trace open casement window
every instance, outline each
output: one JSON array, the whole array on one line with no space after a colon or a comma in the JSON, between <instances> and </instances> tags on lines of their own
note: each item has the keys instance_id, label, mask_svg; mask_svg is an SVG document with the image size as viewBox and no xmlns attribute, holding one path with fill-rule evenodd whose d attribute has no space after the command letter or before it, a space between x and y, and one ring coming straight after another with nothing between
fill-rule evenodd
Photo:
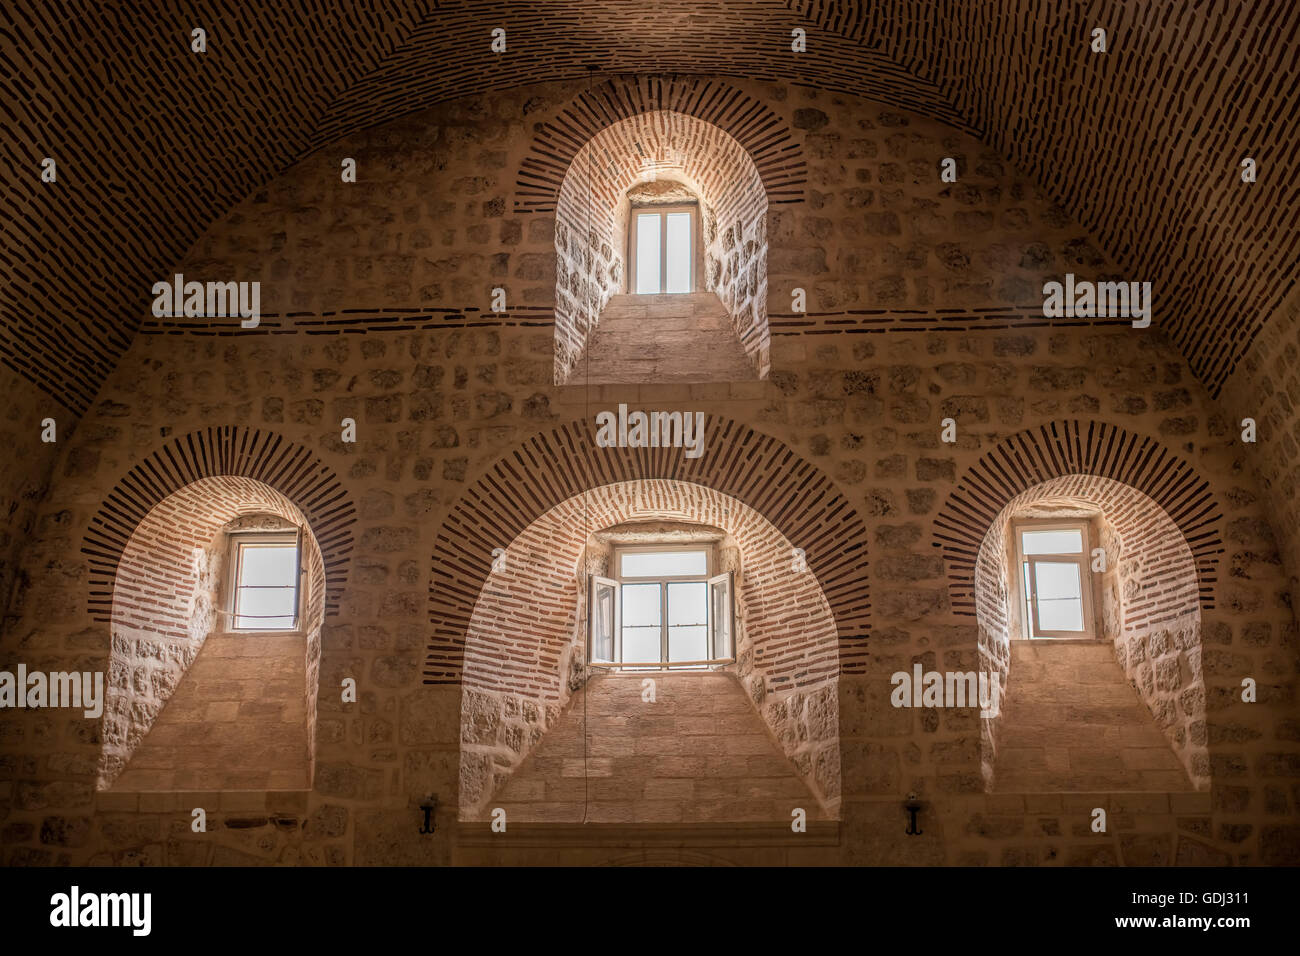
<instances>
[{"instance_id":1,"label":"open casement window","mask_svg":"<svg viewBox=\"0 0 1300 956\"><path fill-rule=\"evenodd\" d=\"M694 546L649 546L614 550L615 578L590 576L589 633L589 662L594 666L631 670L700 669L734 661L734 617L731 572L710 576L711 548Z\"/></svg>"},{"instance_id":2,"label":"open casement window","mask_svg":"<svg viewBox=\"0 0 1300 956\"><path fill-rule=\"evenodd\" d=\"M617 581L591 574L589 585L589 636L590 658L592 663L611 664L619 658L619 627L620 585Z\"/></svg>"},{"instance_id":3,"label":"open casement window","mask_svg":"<svg viewBox=\"0 0 1300 956\"><path fill-rule=\"evenodd\" d=\"M628 291L635 294L688 293L695 291L697 267L698 233L698 205L634 206L631 210L628 260L631 264Z\"/></svg>"},{"instance_id":4,"label":"open casement window","mask_svg":"<svg viewBox=\"0 0 1300 956\"><path fill-rule=\"evenodd\" d=\"M708 582L709 596L709 635L712 658L719 660L734 660L732 629L734 618L733 589L733 580L734 572L728 571L710 578Z\"/></svg>"},{"instance_id":5,"label":"open casement window","mask_svg":"<svg viewBox=\"0 0 1300 956\"><path fill-rule=\"evenodd\" d=\"M229 630L237 632L290 631L297 629L300 615L301 537L298 531L284 532L252 532L231 534L229 604Z\"/></svg>"},{"instance_id":6,"label":"open casement window","mask_svg":"<svg viewBox=\"0 0 1300 956\"><path fill-rule=\"evenodd\" d=\"M1091 556L1087 521L1065 522L1052 520L1019 522L1013 525L1017 552L1017 567L1022 610L1023 636L1027 638L1094 638L1092 597L1093 585L1090 570Z\"/></svg>"}]
</instances>

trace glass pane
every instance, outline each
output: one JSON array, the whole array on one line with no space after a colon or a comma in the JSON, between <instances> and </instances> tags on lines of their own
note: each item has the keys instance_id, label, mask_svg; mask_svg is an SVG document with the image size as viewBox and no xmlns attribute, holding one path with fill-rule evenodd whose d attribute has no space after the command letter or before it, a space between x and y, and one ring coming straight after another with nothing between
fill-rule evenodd
<instances>
[{"instance_id":1,"label":"glass pane","mask_svg":"<svg viewBox=\"0 0 1300 956\"><path fill-rule=\"evenodd\" d=\"M636 294L656 294L660 292L660 213L642 213L637 215L636 230Z\"/></svg>"},{"instance_id":2,"label":"glass pane","mask_svg":"<svg viewBox=\"0 0 1300 956\"><path fill-rule=\"evenodd\" d=\"M237 595L236 618L235 628L264 629L290 629L294 627L295 593L294 588L249 588L241 587Z\"/></svg>"},{"instance_id":3,"label":"glass pane","mask_svg":"<svg viewBox=\"0 0 1300 956\"><path fill-rule=\"evenodd\" d=\"M596 587L595 606L593 610L592 661L612 661L614 648L614 589L607 585L598 585Z\"/></svg>"},{"instance_id":4,"label":"glass pane","mask_svg":"<svg viewBox=\"0 0 1300 956\"><path fill-rule=\"evenodd\" d=\"M622 660L635 663L662 661L661 646L660 585L656 583L627 584L622 587Z\"/></svg>"},{"instance_id":5,"label":"glass pane","mask_svg":"<svg viewBox=\"0 0 1300 956\"><path fill-rule=\"evenodd\" d=\"M1024 594L1024 602L1023 606L1026 617L1022 624L1022 632L1025 637L1033 637L1032 605L1033 601L1031 571L1030 563L1026 561L1022 565L1022 573L1021 577Z\"/></svg>"},{"instance_id":6,"label":"glass pane","mask_svg":"<svg viewBox=\"0 0 1300 956\"><path fill-rule=\"evenodd\" d=\"M297 547L293 544L280 544L268 545L245 543L238 548L239 572L239 585L236 595L234 628L266 630L291 629L296 625L296 611Z\"/></svg>"},{"instance_id":7,"label":"glass pane","mask_svg":"<svg viewBox=\"0 0 1300 956\"><path fill-rule=\"evenodd\" d=\"M241 567L240 572L240 586L293 586L297 570L297 550L295 545L246 545L240 548Z\"/></svg>"},{"instance_id":8,"label":"glass pane","mask_svg":"<svg viewBox=\"0 0 1300 956\"><path fill-rule=\"evenodd\" d=\"M1082 531L1078 529L1060 529L1040 531L1022 531L1022 553L1026 555L1045 554L1074 554L1081 553L1083 549Z\"/></svg>"},{"instance_id":9,"label":"glass pane","mask_svg":"<svg viewBox=\"0 0 1300 956\"><path fill-rule=\"evenodd\" d=\"M729 594L729 586L724 582L718 582L711 585L712 617L714 624L714 645L712 649L713 659L724 659L731 656L731 622Z\"/></svg>"},{"instance_id":10,"label":"glass pane","mask_svg":"<svg viewBox=\"0 0 1300 956\"><path fill-rule=\"evenodd\" d=\"M1082 586L1079 564L1073 562L1034 561L1032 565L1035 581L1039 626L1041 631L1083 631Z\"/></svg>"},{"instance_id":11,"label":"glass pane","mask_svg":"<svg viewBox=\"0 0 1300 956\"><path fill-rule=\"evenodd\" d=\"M623 661L635 664L653 663L661 660L660 627L648 628L631 627L623 626Z\"/></svg>"},{"instance_id":12,"label":"glass pane","mask_svg":"<svg viewBox=\"0 0 1300 956\"><path fill-rule=\"evenodd\" d=\"M668 584L668 625L669 661L699 661L709 659L707 635L707 584L703 582L674 582Z\"/></svg>"},{"instance_id":13,"label":"glass pane","mask_svg":"<svg viewBox=\"0 0 1300 956\"><path fill-rule=\"evenodd\" d=\"M707 554L704 550L686 551L625 552L621 554L620 572L623 577L656 577L694 575L705 575L707 571Z\"/></svg>"},{"instance_id":14,"label":"glass pane","mask_svg":"<svg viewBox=\"0 0 1300 956\"><path fill-rule=\"evenodd\" d=\"M691 291L691 215L687 213L671 213L666 216L667 224L667 232L666 293L687 293Z\"/></svg>"}]
</instances>

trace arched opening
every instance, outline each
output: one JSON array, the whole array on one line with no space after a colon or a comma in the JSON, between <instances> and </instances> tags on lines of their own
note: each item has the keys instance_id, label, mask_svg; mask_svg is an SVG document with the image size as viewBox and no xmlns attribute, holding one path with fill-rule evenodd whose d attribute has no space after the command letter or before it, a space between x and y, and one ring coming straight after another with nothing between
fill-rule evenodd
<instances>
[{"instance_id":1,"label":"arched opening","mask_svg":"<svg viewBox=\"0 0 1300 956\"><path fill-rule=\"evenodd\" d=\"M982 719L983 770L993 789L1012 791L1165 791L1209 788L1204 684L1201 671L1201 610L1196 561L1179 527L1155 501L1129 485L1101 476L1074 474L1051 479L1024 491L1005 504L985 534L975 565L975 599L982 659L1002 679L1005 703L998 714Z\"/></svg>"},{"instance_id":2,"label":"arched opening","mask_svg":"<svg viewBox=\"0 0 1300 956\"><path fill-rule=\"evenodd\" d=\"M112 643L97 788L133 791L310 789L312 779L321 629L325 607L325 572L320 548L301 510L283 494L253 478L226 476L197 479L156 504L132 534L116 567L111 617Z\"/></svg>"},{"instance_id":3,"label":"arched opening","mask_svg":"<svg viewBox=\"0 0 1300 956\"><path fill-rule=\"evenodd\" d=\"M743 147L719 127L683 113L658 109L621 120L598 132L575 156L560 187L556 208L557 276L555 318L555 370L557 385L576 379L579 362L583 382L612 383L731 381L765 377L770 363L766 304L767 195L755 163Z\"/></svg>"},{"instance_id":4,"label":"arched opening","mask_svg":"<svg viewBox=\"0 0 1300 956\"><path fill-rule=\"evenodd\" d=\"M689 459L676 449L599 448L593 440L591 420L576 420L532 436L508 451L456 500L436 534L429 570L429 639L422 673L425 685L459 685L463 683L467 638L472 614L493 573L493 552L506 547L553 506L592 494L590 489L634 480L688 483L716 491L746 504L789 538L807 571L815 578L830 608L838 634L838 667L845 676L867 673L867 639L871 609L868 533L865 521L854 506L823 472L778 440L725 417L707 415L703 429L716 453Z\"/></svg>"},{"instance_id":5,"label":"arched opening","mask_svg":"<svg viewBox=\"0 0 1300 956\"><path fill-rule=\"evenodd\" d=\"M683 480L647 479L604 485L563 501L532 522L496 556L495 567L473 610L466 638L461 723L460 815L463 820L483 819L496 806L505 808L510 820L529 822L789 822L792 808L801 807L814 819L836 816L839 802L838 643L834 618L819 584L782 532L738 499ZM592 666L591 580L618 575L617 555L646 553L709 552L707 573L729 576L735 585L730 652L701 660L691 630L704 624L690 619L690 598L684 589L678 611L668 588L697 583L665 568L630 579L641 589L659 588L658 576L669 579L652 603L666 609L630 626L645 629L663 623L668 656L662 667L638 658L631 666Z\"/></svg>"}]
</instances>

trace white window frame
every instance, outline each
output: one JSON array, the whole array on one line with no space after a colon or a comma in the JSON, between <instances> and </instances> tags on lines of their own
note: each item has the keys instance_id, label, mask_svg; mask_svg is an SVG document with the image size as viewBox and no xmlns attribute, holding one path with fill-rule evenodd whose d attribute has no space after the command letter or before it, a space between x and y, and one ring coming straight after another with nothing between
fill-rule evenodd
<instances>
[{"instance_id":1,"label":"white window frame","mask_svg":"<svg viewBox=\"0 0 1300 956\"><path fill-rule=\"evenodd\" d=\"M689 294L698 290L701 257L699 203L689 203L665 205L650 204L644 205L634 205L630 207L628 234L628 292L636 295L638 266L637 245L637 222L640 215L658 214L660 218L659 293L643 293L643 295L670 294ZM688 213L690 217L690 235L691 247L689 259L690 279L685 293L669 293L665 291L667 283L667 231L666 216L672 213Z\"/></svg>"},{"instance_id":2,"label":"white window frame","mask_svg":"<svg viewBox=\"0 0 1300 956\"><path fill-rule=\"evenodd\" d=\"M291 635L301 630L303 593L302 535L299 529L282 531L242 531L230 533L228 557L228 598L225 604L227 619L226 632L234 634L250 634L257 633ZM294 578L293 626L286 628L249 627L237 627L239 598L241 583L242 550L247 547L270 546L283 546L289 544L294 545L296 570Z\"/></svg>"},{"instance_id":3,"label":"white window frame","mask_svg":"<svg viewBox=\"0 0 1300 956\"><path fill-rule=\"evenodd\" d=\"M1094 590L1096 585L1091 569L1091 523L1089 519L1026 518L1012 521L1016 557L1015 570L1016 591L1021 611L1022 640L1048 639L1095 640ZM1082 631L1051 631L1037 628L1038 611L1036 596L1033 586L1036 575L1031 573L1029 577L1030 588L1026 588L1026 563L1031 566L1040 561L1055 563L1075 563L1079 566L1083 627ZM1080 554L1038 554L1026 556L1023 551L1023 531L1080 531L1082 545Z\"/></svg>"},{"instance_id":4,"label":"white window frame","mask_svg":"<svg viewBox=\"0 0 1300 956\"><path fill-rule=\"evenodd\" d=\"M735 662L734 576L730 571L714 574L715 550L711 543L664 543L615 545L611 552L612 577L590 576L588 621L588 662L591 666L619 670L700 670ZM698 582L706 584L706 639L710 654L706 659L689 661L669 661L668 584ZM660 659L656 661L624 661L622 651L622 587L626 584L658 584L660 589ZM705 556L705 573L623 577L621 556L628 553L681 552L702 551ZM614 599L612 660L600 660L595 655L598 601L601 590L613 590ZM715 589L724 589L726 607L722 621L715 619ZM721 628L726 640L726 656L717 656L715 644Z\"/></svg>"},{"instance_id":5,"label":"white window frame","mask_svg":"<svg viewBox=\"0 0 1300 956\"><path fill-rule=\"evenodd\" d=\"M622 655L621 640L621 588L618 581L593 574L589 576L588 617L588 662L591 666L616 668ZM597 656L597 630L602 629L602 623L607 624L610 630L608 637L610 652L608 656ZM603 591L610 594L610 611L607 622L600 612L600 597Z\"/></svg>"}]
</instances>

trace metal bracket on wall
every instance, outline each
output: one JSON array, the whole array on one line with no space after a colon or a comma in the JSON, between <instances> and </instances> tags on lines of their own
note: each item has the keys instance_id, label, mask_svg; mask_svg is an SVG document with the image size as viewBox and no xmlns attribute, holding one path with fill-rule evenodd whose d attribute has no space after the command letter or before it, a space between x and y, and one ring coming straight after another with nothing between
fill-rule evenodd
<instances>
[{"instance_id":1,"label":"metal bracket on wall","mask_svg":"<svg viewBox=\"0 0 1300 956\"><path fill-rule=\"evenodd\" d=\"M435 832L436 828L436 823L434 819L438 803L438 799L436 795L431 795L419 806L423 813L423 823L418 832L421 834L431 834Z\"/></svg>"},{"instance_id":2,"label":"metal bracket on wall","mask_svg":"<svg viewBox=\"0 0 1300 956\"><path fill-rule=\"evenodd\" d=\"M909 827L904 831L908 835L920 835L924 832L917 827L917 814L923 805L914 792L910 792L904 804L904 808L908 811L910 818Z\"/></svg>"}]
</instances>

